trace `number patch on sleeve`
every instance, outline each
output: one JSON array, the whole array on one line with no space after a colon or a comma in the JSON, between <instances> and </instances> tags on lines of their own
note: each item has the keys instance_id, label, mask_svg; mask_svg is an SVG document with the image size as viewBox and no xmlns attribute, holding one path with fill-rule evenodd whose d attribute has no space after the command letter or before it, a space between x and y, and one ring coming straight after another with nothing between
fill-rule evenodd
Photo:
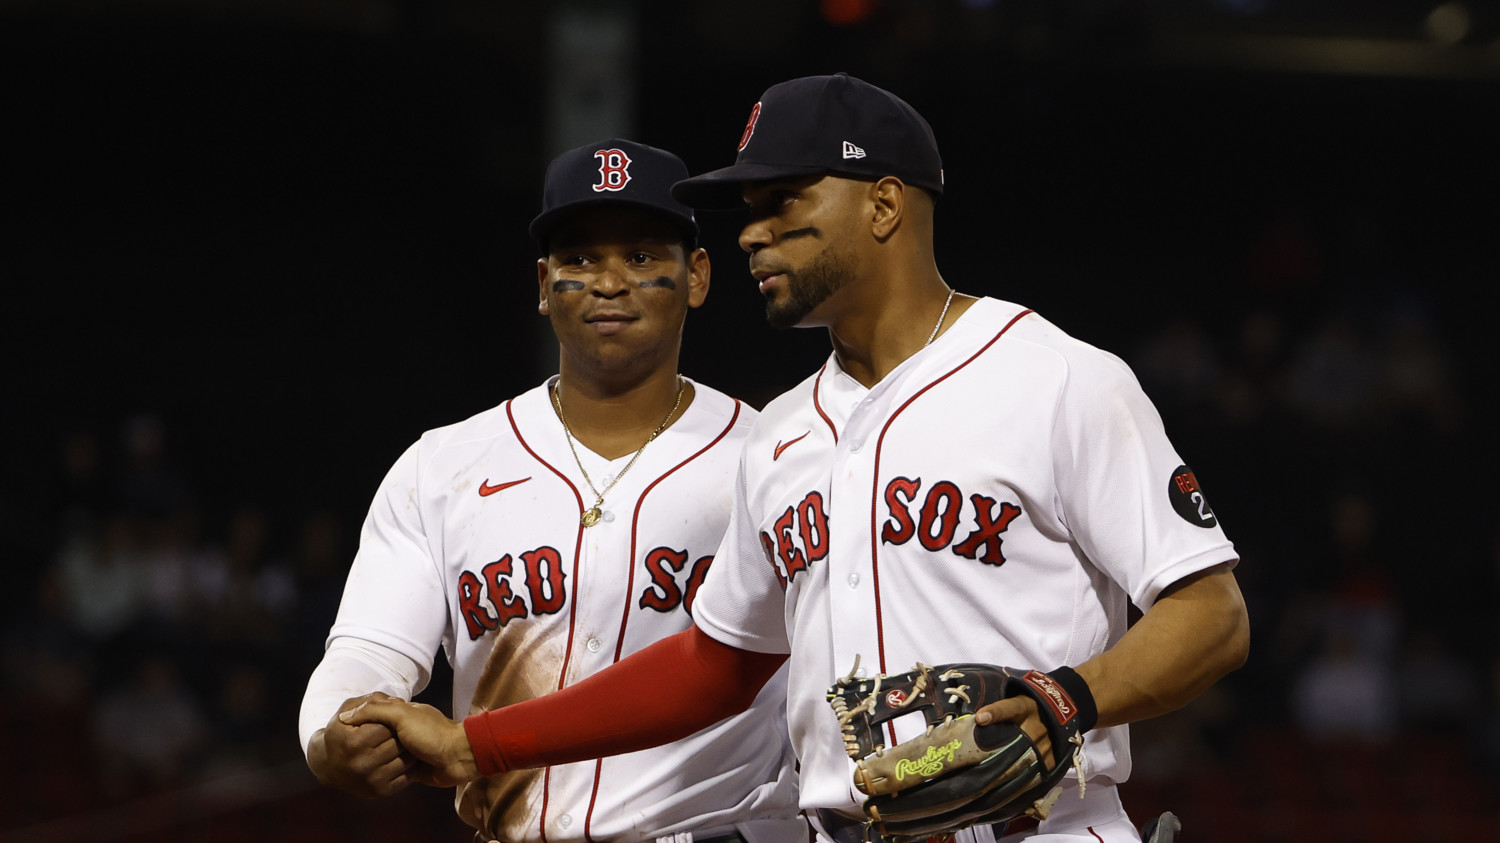
<instances>
[{"instance_id":1,"label":"number patch on sleeve","mask_svg":"<svg viewBox=\"0 0 1500 843\"><path fill-rule=\"evenodd\" d=\"M1180 465L1172 474L1168 487L1168 496L1174 511L1190 524L1205 528L1211 528L1217 525L1216 518L1192 469L1186 465Z\"/></svg>"}]
</instances>

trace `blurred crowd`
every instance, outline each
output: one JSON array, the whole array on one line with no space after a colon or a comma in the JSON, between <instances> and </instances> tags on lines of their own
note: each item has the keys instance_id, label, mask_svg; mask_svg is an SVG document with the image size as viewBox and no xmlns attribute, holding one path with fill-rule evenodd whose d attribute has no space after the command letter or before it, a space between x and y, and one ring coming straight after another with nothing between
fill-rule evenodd
<instances>
[{"instance_id":1,"label":"blurred crowd","mask_svg":"<svg viewBox=\"0 0 1500 843\"><path fill-rule=\"evenodd\" d=\"M1453 343L1468 320L1459 299L1405 280L1395 265L1333 272L1305 222L1286 220L1271 225L1247 256L1241 288L1224 296L1229 312L1170 310L1143 340L1123 353L1158 406L1179 450L1194 467L1244 561L1237 571L1252 617L1251 661L1179 715L1132 726L1137 770L1125 792L1137 802L1209 820L1214 840L1436 841L1500 838L1500 634L1488 616L1500 595L1500 497L1492 487L1496 450L1488 440L1494 410L1484 398L1494 374L1492 352L1466 356L1465 349L1493 349L1493 337ZM1380 243L1361 239L1357 249L1370 257L1386 252Z\"/></svg>"},{"instance_id":2,"label":"blurred crowd","mask_svg":"<svg viewBox=\"0 0 1500 843\"><path fill-rule=\"evenodd\" d=\"M11 768L0 794L0 831L94 811L209 781L275 767L297 758L294 703L335 610L348 555L348 527L326 513L305 513L292 525L273 525L268 511L252 501L222 500L171 451L168 419L138 414L111 430L67 432L56 449L42 524L46 537L44 564L16 578L0 641L0 668L11 707L3 730L8 746L31 761L26 769Z\"/></svg>"},{"instance_id":3,"label":"blurred crowd","mask_svg":"<svg viewBox=\"0 0 1500 843\"><path fill-rule=\"evenodd\" d=\"M1493 515L1494 495L1473 467L1474 438L1483 438L1462 360L1445 342L1444 311L1413 289L1308 303L1297 295L1264 296L1265 304L1233 313L1169 312L1132 347L1117 349L1137 373L1243 555L1239 576L1253 617L1251 662L1180 714L1135 726L1136 774L1124 792L1138 813L1173 809L1213 840L1399 840L1500 839L1494 796L1500 777L1500 640L1486 614L1500 592L1500 529ZM86 837L111 839L110 810L239 776L278 771L285 790L264 789L259 834L318 840L315 822L276 828L277 798L328 799L301 765L296 726L297 705L336 609L359 525L330 511L282 512L242 499L173 452L172 420L145 414L114 420L104 429L60 431L37 530L39 557L13 577L0 643L7 713L0 730L9 758L0 792L0 840L68 838L68 816L90 816ZM403 801L417 829L448 822L445 796ZM1298 251L1282 243L1269 275L1296 278ZM395 809L362 802L338 816ZM1439 805L1450 825L1427 822ZM150 839L177 839L158 827Z\"/></svg>"}]
</instances>

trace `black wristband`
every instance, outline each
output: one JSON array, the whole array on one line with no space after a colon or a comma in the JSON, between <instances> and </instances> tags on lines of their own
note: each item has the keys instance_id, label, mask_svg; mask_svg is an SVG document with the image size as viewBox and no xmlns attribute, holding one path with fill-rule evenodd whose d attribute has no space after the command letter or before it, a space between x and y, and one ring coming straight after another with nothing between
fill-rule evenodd
<instances>
[{"instance_id":1,"label":"black wristband","mask_svg":"<svg viewBox=\"0 0 1500 843\"><path fill-rule=\"evenodd\" d=\"M1098 708L1087 682L1071 667L1063 666L1050 671L1047 674L1070 696L1078 711L1077 718L1080 732L1088 732L1098 723Z\"/></svg>"}]
</instances>

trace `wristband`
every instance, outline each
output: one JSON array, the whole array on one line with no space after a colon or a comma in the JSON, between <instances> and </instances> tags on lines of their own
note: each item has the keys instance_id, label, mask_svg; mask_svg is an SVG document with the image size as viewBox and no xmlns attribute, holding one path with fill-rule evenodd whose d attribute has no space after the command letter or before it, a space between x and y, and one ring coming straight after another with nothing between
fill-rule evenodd
<instances>
[{"instance_id":1,"label":"wristband","mask_svg":"<svg viewBox=\"0 0 1500 843\"><path fill-rule=\"evenodd\" d=\"M1071 701L1076 709L1076 716L1080 732L1087 732L1097 724L1099 717L1098 708L1087 682L1071 667L1063 666L1046 673Z\"/></svg>"}]
</instances>

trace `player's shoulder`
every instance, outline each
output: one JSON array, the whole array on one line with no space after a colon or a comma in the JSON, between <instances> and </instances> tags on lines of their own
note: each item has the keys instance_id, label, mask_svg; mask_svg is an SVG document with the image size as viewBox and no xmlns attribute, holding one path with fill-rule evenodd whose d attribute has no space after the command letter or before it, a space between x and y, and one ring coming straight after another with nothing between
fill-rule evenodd
<instances>
[{"instance_id":1,"label":"player's shoulder","mask_svg":"<svg viewBox=\"0 0 1500 843\"><path fill-rule=\"evenodd\" d=\"M816 413L815 395L819 377L823 375L826 368L826 364L797 384L767 401L761 409L749 433L748 441L753 443L769 437L774 439L787 425L795 426Z\"/></svg>"},{"instance_id":2,"label":"player's shoulder","mask_svg":"<svg viewBox=\"0 0 1500 843\"><path fill-rule=\"evenodd\" d=\"M689 445L698 444L710 446L725 445L737 452L752 429L759 412L750 404L699 381L688 379L694 390L693 402L685 414L672 428L673 436L688 437L683 443Z\"/></svg>"},{"instance_id":3,"label":"player's shoulder","mask_svg":"<svg viewBox=\"0 0 1500 843\"><path fill-rule=\"evenodd\" d=\"M1124 378L1133 381L1135 377L1126 363L1113 353L1071 334L1038 312L1025 306L993 298L985 298L976 303L970 312L979 317L975 322L981 333L991 331L1002 337L1006 346L1027 351L1032 356L1032 366L1050 364L1060 383L1102 383Z\"/></svg>"},{"instance_id":4,"label":"player's shoulder","mask_svg":"<svg viewBox=\"0 0 1500 843\"><path fill-rule=\"evenodd\" d=\"M476 450L484 448L498 436L511 429L511 402L516 399L510 399L500 404L480 411L464 419L426 430L409 442L387 472L386 483L420 490L430 478L443 476L472 461Z\"/></svg>"},{"instance_id":5,"label":"player's shoulder","mask_svg":"<svg viewBox=\"0 0 1500 843\"><path fill-rule=\"evenodd\" d=\"M416 445L430 457L452 449L461 449L469 445L486 444L498 437L514 437L517 419L544 412L552 412L544 383L460 420L423 431Z\"/></svg>"},{"instance_id":6,"label":"player's shoulder","mask_svg":"<svg viewBox=\"0 0 1500 843\"><path fill-rule=\"evenodd\" d=\"M737 430L748 430L758 415L756 408L746 401L730 395L712 386L687 377L695 392L694 406L714 418L720 419Z\"/></svg>"}]
</instances>

